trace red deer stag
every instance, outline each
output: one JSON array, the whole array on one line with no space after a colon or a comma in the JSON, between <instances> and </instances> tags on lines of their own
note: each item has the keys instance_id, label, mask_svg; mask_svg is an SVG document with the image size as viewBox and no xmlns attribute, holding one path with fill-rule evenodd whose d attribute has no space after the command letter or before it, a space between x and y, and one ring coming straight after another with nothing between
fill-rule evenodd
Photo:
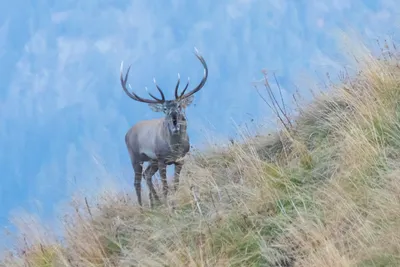
<instances>
[{"instance_id":1,"label":"red deer stag","mask_svg":"<svg viewBox=\"0 0 400 267\"><path fill-rule=\"evenodd\" d=\"M152 182L152 176L159 170L162 183L164 196L166 199L168 192L168 187L166 173L166 169L167 165L175 164L174 185L175 191L179 183L179 176L184 162L182 158L186 155L190 148L189 137L187 133L187 123L184 110L192 103L194 94L200 90L206 82L208 75L208 67L203 57L202 57L195 48L195 54L202 64L204 68L204 75L199 85L189 92L185 93L189 85L189 79L183 91L178 93L180 78L178 73L178 80L175 89L175 99L171 100L166 100L163 92L154 80L155 85L160 94L161 98L159 98L150 93L149 94L152 99L146 99L139 96L133 92L129 92L126 86L131 65L128 68L124 78L123 75L123 62L121 62L121 69L120 78L122 87L126 94L135 101L147 103L154 112L162 112L166 115L162 118L141 121L129 129L125 136L125 141L130 157L135 176L134 184L139 205L142 206L141 191L141 184L144 162L149 162L148 166L144 172L143 176L147 183L149 190L149 195L151 206L153 206L153 197L158 203L160 201Z\"/></svg>"}]
</instances>

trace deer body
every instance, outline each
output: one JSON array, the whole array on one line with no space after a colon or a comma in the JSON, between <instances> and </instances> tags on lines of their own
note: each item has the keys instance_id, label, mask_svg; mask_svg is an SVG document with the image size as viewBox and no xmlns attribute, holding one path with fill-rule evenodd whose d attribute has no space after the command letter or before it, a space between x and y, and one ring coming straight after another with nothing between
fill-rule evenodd
<instances>
[{"instance_id":1,"label":"deer body","mask_svg":"<svg viewBox=\"0 0 400 267\"><path fill-rule=\"evenodd\" d=\"M186 130L183 130L177 134L170 134L165 122L165 118L161 118L157 119L149 120L139 122L131 128L130 128L125 137L125 141L128 148L133 154L136 161L145 162L153 160L164 160L168 166L180 158L185 156L189 149L190 145L188 136Z\"/></svg>"},{"instance_id":2,"label":"deer body","mask_svg":"<svg viewBox=\"0 0 400 267\"><path fill-rule=\"evenodd\" d=\"M153 206L153 197L159 203L159 198L152 183L152 176L159 171L163 187L163 194L166 199L168 192L168 186L166 176L166 166L175 164L174 187L176 191L179 181L179 176L184 163L183 158L189 151L190 147L189 137L187 133L187 122L185 116L184 109L192 103L193 99L193 94L200 90L204 85L206 81L208 73L207 65L202 57L198 54L196 49L196 55L204 67L204 76L200 84L190 92L184 94L189 84L189 79L185 88L180 95L178 89L180 81L179 74L177 84L175 90L175 100L166 100L163 93L154 80L157 88L161 95L161 99L156 97L150 93L148 94L154 99L145 99L140 97L134 93L127 90L126 85L130 67L129 67L124 79L122 75L122 69L123 65L121 63L121 84L126 94L134 100L146 103L156 112L162 111L165 115L163 118L140 121L128 130L125 136L125 141L130 157L135 176L135 188L139 205L142 206L141 195L141 181L143 175L149 188L149 195L151 206ZM147 167L143 174L143 162L149 162Z\"/></svg>"},{"instance_id":3,"label":"deer body","mask_svg":"<svg viewBox=\"0 0 400 267\"><path fill-rule=\"evenodd\" d=\"M142 121L133 126L126 134L125 140L135 173L135 188L139 204L142 205L141 198L141 189L140 191L143 163L150 162L145 172L145 178L150 189L149 196L152 206L153 204L153 198L159 202L159 199L152 183L152 176L159 170L165 176L161 175L163 186L164 195L166 195L168 188L166 181L166 166L175 164L175 173L179 174L183 164L179 162L186 155L190 148L189 138L185 129L176 134L172 134L169 132L165 118ZM179 182L179 178L175 175L175 190Z\"/></svg>"}]
</instances>

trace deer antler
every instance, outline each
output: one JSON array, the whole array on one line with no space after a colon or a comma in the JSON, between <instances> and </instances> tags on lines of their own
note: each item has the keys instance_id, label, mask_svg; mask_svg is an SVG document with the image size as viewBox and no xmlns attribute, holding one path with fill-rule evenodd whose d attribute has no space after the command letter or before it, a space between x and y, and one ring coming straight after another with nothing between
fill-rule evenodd
<instances>
[{"instance_id":1,"label":"deer antler","mask_svg":"<svg viewBox=\"0 0 400 267\"><path fill-rule=\"evenodd\" d=\"M195 47L195 54L202 64L204 68L204 75L199 85L196 87L191 91L186 94L185 93L189 85L190 80L188 77L188 81L184 89L181 93L182 94L178 95L178 89L180 81L180 77L178 73L178 81L175 90L175 98L178 99L184 99L188 97L189 97L197 92L203 87L206 82L208 75L208 68L206 62L203 57L199 54L198 50Z\"/></svg>"},{"instance_id":2,"label":"deer antler","mask_svg":"<svg viewBox=\"0 0 400 267\"><path fill-rule=\"evenodd\" d=\"M149 92L148 91L149 94L154 100L142 98L133 92L129 92L126 86L131 65L129 66L125 75L125 79L123 76L123 62L121 62L120 75L120 79L122 87L126 94L131 98L136 101L153 104L159 103L163 103L165 102L165 98L164 94L160 88L157 84L155 78L154 81L156 87L160 93L161 97L161 99L156 97ZM128 86L132 89L130 85Z\"/></svg>"}]
</instances>

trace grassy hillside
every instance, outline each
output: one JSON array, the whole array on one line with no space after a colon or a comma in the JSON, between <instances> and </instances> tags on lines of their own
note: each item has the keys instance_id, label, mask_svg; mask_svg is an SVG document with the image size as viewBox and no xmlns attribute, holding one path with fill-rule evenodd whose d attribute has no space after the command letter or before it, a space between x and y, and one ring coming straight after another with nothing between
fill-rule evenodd
<instances>
[{"instance_id":1,"label":"grassy hillside","mask_svg":"<svg viewBox=\"0 0 400 267\"><path fill-rule=\"evenodd\" d=\"M340 85L331 85L329 92L317 95L311 104L300 108L298 117L291 119L285 112L276 111L284 126L280 132L247 138L242 142L191 153L183 170L179 190L170 197L169 204L153 210L146 208L142 213L129 197L122 195L105 194L98 197L96 205L88 204L84 199L73 202L74 212L66 215L64 223L64 240L59 241L37 231L30 231L18 248L4 257L3 265L8 267L21 266L43 267L48 266L77 266L81 267L102 266L251 266L357 266L361 267L384 266L400 266L400 69L398 52L393 48L390 52L384 51L380 59L365 54L359 61L359 73L351 78L343 74Z\"/></svg>"}]
</instances>

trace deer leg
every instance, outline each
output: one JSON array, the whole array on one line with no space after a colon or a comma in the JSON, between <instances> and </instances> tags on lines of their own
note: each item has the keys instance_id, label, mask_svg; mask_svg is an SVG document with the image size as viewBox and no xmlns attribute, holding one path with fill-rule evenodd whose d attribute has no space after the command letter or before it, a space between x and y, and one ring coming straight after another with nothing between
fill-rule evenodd
<instances>
[{"instance_id":1,"label":"deer leg","mask_svg":"<svg viewBox=\"0 0 400 267\"><path fill-rule=\"evenodd\" d=\"M133 167L135 173L135 177L134 184L136 192L138 202L140 206L142 206L141 193L141 189L142 171L142 164L140 163L135 163L134 162Z\"/></svg>"},{"instance_id":2,"label":"deer leg","mask_svg":"<svg viewBox=\"0 0 400 267\"><path fill-rule=\"evenodd\" d=\"M158 165L157 162L150 162L144 173L144 177L147 183L149 190L149 195L151 207L153 207L154 206L153 201L153 196L154 196L155 201L159 203L160 201L153 184L152 182L152 178L155 173L156 173L158 169Z\"/></svg>"},{"instance_id":3,"label":"deer leg","mask_svg":"<svg viewBox=\"0 0 400 267\"><path fill-rule=\"evenodd\" d=\"M174 190L177 191L179 183L179 178L181 170L183 166L183 161L175 163L175 167L174 180Z\"/></svg>"},{"instance_id":4,"label":"deer leg","mask_svg":"<svg viewBox=\"0 0 400 267\"><path fill-rule=\"evenodd\" d=\"M164 161L160 160L159 162L158 160L158 167L163 187L163 192L165 200L167 200L168 191L168 187L166 173L166 165Z\"/></svg>"}]
</instances>

